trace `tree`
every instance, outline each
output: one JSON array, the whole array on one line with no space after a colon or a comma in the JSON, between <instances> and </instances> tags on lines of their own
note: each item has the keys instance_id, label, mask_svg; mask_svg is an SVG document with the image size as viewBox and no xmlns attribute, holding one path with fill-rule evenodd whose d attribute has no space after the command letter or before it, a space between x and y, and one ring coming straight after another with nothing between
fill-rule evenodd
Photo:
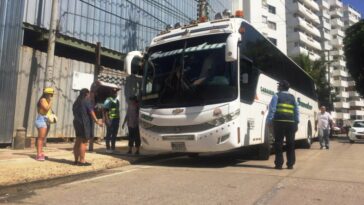
<instances>
[{"instance_id":1,"label":"tree","mask_svg":"<svg viewBox=\"0 0 364 205\"><path fill-rule=\"evenodd\" d=\"M319 104L319 106L323 105L325 106L330 110L332 110L333 106L332 104L335 100L333 95L331 93L331 102L330 99L330 89L331 89L327 80L327 76L325 60L323 59L318 60L314 61L310 60L309 56L300 54L292 59L304 70L311 76L314 81L316 85L317 92Z\"/></svg>"},{"instance_id":2,"label":"tree","mask_svg":"<svg viewBox=\"0 0 364 205\"><path fill-rule=\"evenodd\" d=\"M360 95L364 96L364 55L363 57L364 49L364 20L360 20L359 22L353 25L346 30L346 36L344 39L344 49L346 60L348 70L354 80L356 85L356 89L360 94Z\"/></svg>"}]
</instances>

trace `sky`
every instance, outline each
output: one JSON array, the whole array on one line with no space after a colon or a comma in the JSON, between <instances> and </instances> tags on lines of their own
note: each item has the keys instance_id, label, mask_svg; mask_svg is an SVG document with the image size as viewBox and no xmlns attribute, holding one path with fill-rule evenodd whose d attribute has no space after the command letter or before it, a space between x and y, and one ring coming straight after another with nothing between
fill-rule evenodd
<instances>
[{"instance_id":1,"label":"sky","mask_svg":"<svg viewBox=\"0 0 364 205\"><path fill-rule=\"evenodd\" d=\"M364 0L343 0L341 1L345 4L349 4L350 5L361 13L362 17L363 20L364 18Z\"/></svg>"}]
</instances>

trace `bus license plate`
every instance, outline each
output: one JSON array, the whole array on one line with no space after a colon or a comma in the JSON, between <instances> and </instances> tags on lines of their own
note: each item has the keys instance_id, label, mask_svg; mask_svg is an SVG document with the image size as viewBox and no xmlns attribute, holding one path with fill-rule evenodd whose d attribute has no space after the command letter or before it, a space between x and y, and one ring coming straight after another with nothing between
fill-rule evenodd
<instances>
[{"instance_id":1,"label":"bus license plate","mask_svg":"<svg viewBox=\"0 0 364 205\"><path fill-rule=\"evenodd\" d=\"M179 152L184 152L186 151L186 147L185 142L171 142L172 151Z\"/></svg>"}]
</instances>

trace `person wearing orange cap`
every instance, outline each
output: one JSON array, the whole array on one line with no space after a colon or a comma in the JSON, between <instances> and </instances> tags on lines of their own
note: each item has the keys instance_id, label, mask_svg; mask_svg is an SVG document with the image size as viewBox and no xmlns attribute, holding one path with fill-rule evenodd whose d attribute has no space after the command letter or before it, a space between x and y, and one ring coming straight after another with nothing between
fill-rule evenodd
<instances>
[{"instance_id":1,"label":"person wearing orange cap","mask_svg":"<svg viewBox=\"0 0 364 205\"><path fill-rule=\"evenodd\" d=\"M48 87L43 90L43 94L42 95L39 99L37 105L37 109L38 115L35 122L36 128L37 126L38 134L37 140L36 142L37 154L35 159L38 161L43 161L45 160L45 156L43 150L43 144L50 127L50 124L47 117L48 112L51 112L52 102L52 98L54 93L54 89L49 87Z\"/></svg>"}]
</instances>

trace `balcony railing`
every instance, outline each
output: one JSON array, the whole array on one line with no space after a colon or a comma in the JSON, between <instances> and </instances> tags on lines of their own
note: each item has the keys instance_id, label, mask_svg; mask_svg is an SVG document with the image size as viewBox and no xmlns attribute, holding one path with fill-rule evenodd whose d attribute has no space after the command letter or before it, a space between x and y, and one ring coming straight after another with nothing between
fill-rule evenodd
<instances>
[{"instance_id":1,"label":"balcony railing","mask_svg":"<svg viewBox=\"0 0 364 205\"><path fill-rule=\"evenodd\" d=\"M322 50L321 45L320 43L311 37L307 36L305 33L301 32L295 32L289 35L288 36L288 40L291 41L298 42L298 41L303 43L308 47L312 49L318 50Z\"/></svg>"},{"instance_id":2,"label":"balcony railing","mask_svg":"<svg viewBox=\"0 0 364 205\"><path fill-rule=\"evenodd\" d=\"M335 102L334 105L335 108L340 108L338 109L342 108L349 109L350 108L350 104L347 102Z\"/></svg>"},{"instance_id":3,"label":"balcony railing","mask_svg":"<svg viewBox=\"0 0 364 205\"><path fill-rule=\"evenodd\" d=\"M341 28L341 27L345 26L344 25L343 21L339 18L335 18L331 20L331 22L332 26Z\"/></svg>"},{"instance_id":4,"label":"balcony railing","mask_svg":"<svg viewBox=\"0 0 364 205\"><path fill-rule=\"evenodd\" d=\"M332 35L337 35L343 37L345 37L345 35L343 31L342 32L341 28L335 28L337 29L332 29L331 32Z\"/></svg>"},{"instance_id":5,"label":"balcony railing","mask_svg":"<svg viewBox=\"0 0 364 205\"><path fill-rule=\"evenodd\" d=\"M336 112L336 117L335 118L337 119L346 120L350 119L350 114L348 113Z\"/></svg>"},{"instance_id":6,"label":"balcony railing","mask_svg":"<svg viewBox=\"0 0 364 205\"><path fill-rule=\"evenodd\" d=\"M316 24L320 24L320 21L318 16L307 8L302 4L298 2L297 3L292 9L292 12L297 12L303 16L307 19L308 19Z\"/></svg>"},{"instance_id":7,"label":"balcony railing","mask_svg":"<svg viewBox=\"0 0 364 205\"><path fill-rule=\"evenodd\" d=\"M333 86L336 87L348 87L348 81L342 80L333 80L332 83Z\"/></svg>"},{"instance_id":8,"label":"balcony railing","mask_svg":"<svg viewBox=\"0 0 364 205\"><path fill-rule=\"evenodd\" d=\"M342 10L338 8L339 9L330 10L330 15L333 17L338 18L342 18L344 16Z\"/></svg>"},{"instance_id":9,"label":"balcony railing","mask_svg":"<svg viewBox=\"0 0 364 205\"><path fill-rule=\"evenodd\" d=\"M337 96L337 97L342 98L349 98L349 93L344 91L342 91L338 93ZM348 104L347 104L348 106L350 105Z\"/></svg>"},{"instance_id":10,"label":"balcony railing","mask_svg":"<svg viewBox=\"0 0 364 205\"><path fill-rule=\"evenodd\" d=\"M323 27L329 30L331 29L331 23L327 22L324 20L322 24ZM329 16L328 18L330 18Z\"/></svg>"},{"instance_id":11,"label":"balcony railing","mask_svg":"<svg viewBox=\"0 0 364 205\"><path fill-rule=\"evenodd\" d=\"M331 5L332 7L341 8L343 7L343 3L341 1L337 0L333 1L331 1Z\"/></svg>"},{"instance_id":12,"label":"balcony railing","mask_svg":"<svg viewBox=\"0 0 364 205\"><path fill-rule=\"evenodd\" d=\"M327 9L331 8L330 7L329 3L325 1L322 1L322 5L321 3L322 8Z\"/></svg>"},{"instance_id":13,"label":"balcony railing","mask_svg":"<svg viewBox=\"0 0 364 205\"><path fill-rule=\"evenodd\" d=\"M355 91L349 91L348 94L349 92L349 97L359 97L359 94Z\"/></svg>"},{"instance_id":14,"label":"balcony railing","mask_svg":"<svg viewBox=\"0 0 364 205\"><path fill-rule=\"evenodd\" d=\"M305 20L299 17L296 20L295 24L298 25L299 25L299 27L308 33L314 36L319 37L321 36L320 31L314 26Z\"/></svg>"},{"instance_id":15,"label":"balcony railing","mask_svg":"<svg viewBox=\"0 0 364 205\"><path fill-rule=\"evenodd\" d=\"M303 0L303 2L304 4L315 12L318 12L320 9L318 3L313 0Z\"/></svg>"},{"instance_id":16,"label":"balcony railing","mask_svg":"<svg viewBox=\"0 0 364 205\"><path fill-rule=\"evenodd\" d=\"M348 81L348 86L351 87L355 86L355 81L351 80L352 81Z\"/></svg>"},{"instance_id":17,"label":"balcony railing","mask_svg":"<svg viewBox=\"0 0 364 205\"><path fill-rule=\"evenodd\" d=\"M335 38L337 39L332 39L331 41L331 45L336 48L342 48L343 46L343 39L341 38Z\"/></svg>"},{"instance_id":18,"label":"balcony railing","mask_svg":"<svg viewBox=\"0 0 364 205\"><path fill-rule=\"evenodd\" d=\"M343 60L337 60L333 62L332 65L338 67L346 67L346 62Z\"/></svg>"},{"instance_id":19,"label":"balcony railing","mask_svg":"<svg viewBox=\"0 0 364 205\"><path fill-rule=\"evenodd\" d=\"M360 100L356 100L358 101L351 101L350 104L351 107L364 107L364 101Z\"/></svg>"},{"instance_id":20,"label":"balcony railing","mask_svg":"<svg viewBox=\"0 0 364 205\"><path fill-rule=\"evenodd\" d=\"M331 54L334 56L344 56L344 51L341 49L337 50L331 51L330 55Z\"/></svg>"},{"instance_id":21,"label":"balcony railing","mask_svg":"<svg viewBox=\"0 0 364 205\"><path fill-rule=\"evenodd\" d=\"M360 116L364 116L364 111L362 110L350 110L349 113L350 111L350 115Z\"/></svg>"},{"instance_id":22,"label":"balcony railing","mask_svg":"<svg viewBox=\"0 0 364 205\"><path fill-rule=\"evenodd\" d=\"M348 21L349 19L350 24L354 24L358 22L360 20L358 19L353 15L349 15Z\"/></svg>"},{"instance_id":23,"label":"balcony railing","mask_svg":"<svg viewBox=\"0 0 364 205\"><path fill-rule=\"evenodd\" d=\"M348 72L341 69L337 69L332 71L332 75L333 77L338 76L345 77L349 77L349 76Z\"/></svg>"}]
</instances>

